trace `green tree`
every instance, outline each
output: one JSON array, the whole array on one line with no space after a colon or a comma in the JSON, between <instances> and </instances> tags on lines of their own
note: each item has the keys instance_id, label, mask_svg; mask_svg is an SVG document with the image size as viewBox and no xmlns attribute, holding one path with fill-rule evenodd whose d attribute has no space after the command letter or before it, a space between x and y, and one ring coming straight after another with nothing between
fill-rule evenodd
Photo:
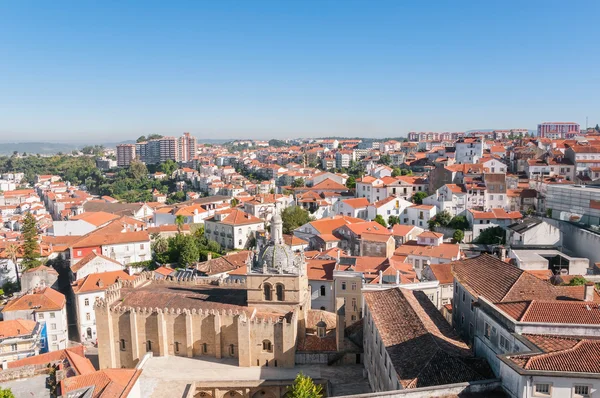
<instances>
[{"instance_id":1,"label":"green tree","mask_svg":"<svg viewBox=\"0 0 600 398\"><path fill-rule=\"evenodd\" d=\"M171 177L174 171L178 169L178 164L172 160L170 159L169 159L162 163L161 163L159 168L161 172L165 173L168 177Z\"/></svg>"},{"instance_id":2,"label":"green tree","mask_svg":"<svg viewBox=\"0 0 600 398\"><path fill-rule=\"evenodd\" d=\"M163 138L163 136L159 134L151 134L147 136L147 140L158 139Z\"/></svg>"},{"instance_id":3,"label":"green tree","mask_svg":"<svg viewBox=\"0 0 600 398\"><path fill-rule=\"evenodd\" d=\"M413 174L412 171L413 170L407 169L401 169L401 175L404 176L411 176Z\"/></svg>"},{"instance_id":4,"label":"green tree","mask_svg":"<svg viewBox=\"0 0 600 398\"><path fill-rule=\"evenodd\" d=\"M439 223L440 226L448 226L452 219L452 217L450 213L446 210L442 211L443 212L438 213L434 216L435 220Z\"/></svg>"},{"instance_id":5,"label":"green tree","mask_svg":"<svg viewBox=\"0 0 600 398\"><path fill-rule=\"evenodd\" d=\"M469 223L465 216L454 216L448 225L450 228L464 230L462 231L469 229L470 227Z\"/></svg>"},{"instance_id":6,"label":"green tree","mask_svg":"<svg viewBox=\"0 0 600 398\"><path fill-rule=\"evenodd\" d=\"M169 250L169 245L168 240L163 237L159 236L159 237L155 239L152 243L151 247L153 252L154 252L155 260L160 263L167 263L169 258L168 254Z\"/></svg>"},{"instance_id":7,"label":"green tree","mask_svg":"<svg viewBox=\"0 0 600 398\"><path fill-rule=\"evenodd\" d=\"M15 396L12 392L10 388L4 388L0 387L0 398L15 398Z\"/></svg>"},{"instance_id":8,"label":"green tree","mask_svg":"<svg viewBox=\"0 0 600 398\"><path fill-rule=\"evenodd\" d=\"M146 137L143 135L139 137L138 138L136 141L138 143L146 141Z\"/></svg>"},{"instance_id":9,"label":"green tree","mask_svg":"<svg viewBox=\"0 0 600 398\"><path fill-rule=\"evenodd\" d=\"M315 384L313 380L309 377L302 374L304 373L299 373L295 379L292 385L288 387L288 390L286 395L290 398L323 398L323 390L321 385Z\"/></svg>"},{"instance_id":10,"label":"green tree","mask_svg":"<svg viewBox=\"0 0 600 398\"><path fill-rule=\"evenodd\" d=\"M391 159L390 155L386 154L380 156L379 163L387 166L391 164Z\"/></svg>"},{"instance_id":11,"label":"green tree","mask_svg":"<svg viewBox=\"0 0 600 398\"><path fill-rule=\"evenodd\" d=\"M584 277L580 276L576 276L567 284L570 286L579 286L584 285L588 282L587 281Z\"/></svg>"},{"instance_id":12,"label":"green tree","mask_svg":"<svg viewBox=\"0 0 600 398\"><path fill-rule=\"evenodd\" d=\"M22 247L23 251L23 259L21 264L23 268L28 269L36 267L40 264L39 257L39 249L38 236L37 223L34 217L31 213L27 213L23 219L22 234L24 242Z\"/></svg>"},{"instance_id":13,"label":"green tree","mask_svg":"<svg viewBox=\"0 0 600 398\"><path fill-rule=\"evenodd\" d=\"M292 186L293 187L295 188L304 187L305 183L304 179L302 178L298 178L293 181Z\"/></svg>"},{"instance_id":14,"label":"green tree","mask_svg":"<svg viewBox=\"0 0 600 398\"><path fill-rule=\"evenodd\" d=\"M213 240L209 240L206 245L206 249L211 252L216 253L221 253L222 249L221 245L217 242Z\"/></svg>"},{"instance_id":15,"label":"green tree","mask_svg":"<svg viewBox=\"0 0 600 398\"><path fill-rule=\"evenodd\" d=\"M423 191L420 191L413 194L412 198L412 202L416 204L422 204L424 197L425 199L428 195L427 193Z\"/></svg>"},{"instance_id":16,"label":"green tree","mask_svg":"<svg viewBox=\"0 0 600 398\"><path fill-rule=\"evenodd\" d=\"M383 226L387 228L387 223L381 214L377 214L373 221L374 221Z\"/></svg>"},{"instance_id":17,"label":"green tree","mask_svg":"<svg viewBox=\"0 0 600 398\"><path fill-rule=\"evenodd\" d=\"M186 267L191 265L199 260L200 252L198 247L194 239L185 239L183 246L181 250L178 262L180 266ZM191 238L189 235L187 238Z\"/></svg>"},{"instance_id":18,"label":"green tree","mask_svg":"<svg viewBox=\"0 0 600 398\"><path fill-rule=\"evenodd\" d=\"M232 198L231 203L230 203L232 208L234 208L238 206L239 204L239 200L236 198Z\"/></svg>"},{"instance_id":19,"label":"green tree","mask_svg":"<svg viewBox=\"0 0 600 398\"><path fill-rule=\"evenodd\" d=\"M356 178L353 176L349 176L346 182L346 187L349 189L355 189L356 187Z\"/></svg>"},{"instance_id":20,"label":"green tree","mask_svg":"<svg viewBox=\"0 0 600 398\"><path fill-rule=\"evenodd\" d=\"M402 174L402 170L399 168L394 168L391 175L393 177L401 176Z\"/></svg>"},{"instance_id":21,"label":"green tree","mask_svg":"<svg viewBox=\"0 0 600 398\"><path fill-rule=\"evenodd\" d=\"M284 209L281 214L282 219L283 223L283 233L288 234L292 233L296 229L301 226L311 221L311 217L307 211L301 207L297 206L291 206Z\"/></svg>"},{"instance_id":22,"label":"green tree","mask_svg":"<svg viewBox=\"0 0 600 398\"><path fill-rule=\"evenodd\" d=\"M388 218L388 225L391 227L395 225L400 223L400 221L399 216L390 215Z\"/></svg>"},{"instance_id":23,"label":"green tree","mask_svg":"<svg viewBox=\"0 0 600 398\"><path fill-rule=\"evenodd\" d=\"M492 227L482 230L479 235L475 241L476 243L485 244L505 244L505 232L503 228L499 226L495 226L497 227Z\"/></svg>"},{"instance_id":24,"label":"green tree","mask_svg":"<svg viewBox=\"0 0 600 398\"><path fill-rule=\"evenodd\" d=\"M175 223L177 226L178 233L181 233L183 228L183 226L185 223L185 217L182 215L177 215L175 218Z\"/></svg>"},{"instance_id":25,"label":"green tree","mask_svg":"<svg viewBox=\"0 0 600 398\"><path fill-rule=\"evenodd\" d=\"M462 243L462 242L464 238L464 232L461 230L455 230L454 234L453 235L453 239L458 243Z\"/></svg>"},{"instance_id":26,"label":"green tree","mask_svg":"<svg viewBox=\"0 0 600 398\"><path fill-rule=\"evenodd\" d=\"M148 171L146 165L142 162L138 160L133 160L130 164L129 169L129 173L131 177L135 180L141 180L146 179L148 175Z\"/></svg>"}]
</instances>

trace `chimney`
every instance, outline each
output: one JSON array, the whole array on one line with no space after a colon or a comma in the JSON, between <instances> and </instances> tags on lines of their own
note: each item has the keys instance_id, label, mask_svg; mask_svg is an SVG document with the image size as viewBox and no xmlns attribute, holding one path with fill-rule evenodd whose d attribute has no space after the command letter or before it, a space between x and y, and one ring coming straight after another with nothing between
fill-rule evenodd
<instances>
[{"instance_id":1,"label":"chimney","mask_svg":"<svg viewBox=\"0 0 600 398\"><path fill-rule=\"evenodd\" d=\"M400 283L400 271L398 270L396 270L396 285L399 285Z\"/></svg>"},{"instance_id":2,"label":"chimney","mask_svg":"<svg viewBox=\"0 0 600 398\"><path fill-rule=\"evenodd\" d=\"M337 252L337 256L336 265L339 265L340 261L340 254L341 250L338 248Z\"/></svg>"},{"instance_id":3,"label":"chimney","mask_svg":"<svg viewBox=\"0 0 600 398\"><path fill-rule=\"evenodd\" d=\"M212 252L209 251L207 254L207 261L213 260L212 259Z\"/></svg>"},{"instance_id":4,"label":"chimney","mask_svg":"<svg viewBox=\"0 0 600 398\"><path fill-rule=\"evenodd\" d=\"M383 272L381 269L379 272L379 284L381 285L383 281Z\"/></svg>"},{"instance_id":5,"label":"chimney","mask_svg":"<svg viewBox=\"0 0 600 398\"><path fill-rule=\"evenodd\" d=\"M595 286L593 282L588 282L585 284L584 297L584 301L589 302L594 302Z\"/></svg>"},{"instance_id":6,"label":"chimney","mask_svg":"<svg viewBox=\"0 0 600 398\"><path fill-rule=\"evenodd\" d=\"M500 246L499 249L499 259L504 262L506 261L506 248L504 246Z\"/></svg>"}]
</instances>

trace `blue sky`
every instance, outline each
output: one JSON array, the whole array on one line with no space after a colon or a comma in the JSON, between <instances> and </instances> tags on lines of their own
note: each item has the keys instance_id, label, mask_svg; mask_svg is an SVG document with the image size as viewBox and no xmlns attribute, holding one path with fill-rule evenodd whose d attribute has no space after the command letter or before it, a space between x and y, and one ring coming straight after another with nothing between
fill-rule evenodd
<instances>
[{"instance_id":1,"label":"blue sky","mask_svg":"<svg viewBox=\"0 0 600 398\"><path fill-rule=\"evenodd\" d=\"M433 1L211 1L73 1L47 2L19 0L0 4L0 141L119 141L150 133L178 135L186 130L201 138L258 138L335 135L375 137L406 135L408 131L459 131L481 128L535 128L539 121L553 121L600 122L600 36L597 29L600 1Z\"/></svg>"}]
</instances>

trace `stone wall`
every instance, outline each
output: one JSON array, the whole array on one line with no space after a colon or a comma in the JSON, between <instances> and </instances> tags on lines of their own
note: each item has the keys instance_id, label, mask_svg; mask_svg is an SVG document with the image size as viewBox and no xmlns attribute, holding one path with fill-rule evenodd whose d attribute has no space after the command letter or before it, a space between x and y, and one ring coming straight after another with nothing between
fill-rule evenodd
<instances>
[{"instance_id":1,"label":"stone wall","mask_svg":"<svg viewBox=\"0 0 600 398\"><path fill-rule=\"evenodd\" d=\"M37 375L44 374L49 374L49 367L47 363L42 365L28 365L16 368L12 368L0 371L0 384L12 380L23 379L32 377Z\"/></svg>"},{"instance_id":2,"label":"stone wall","mask_svg":"<svg viewBox=\"0 0 600 398\"><path fill-rule=\"evenodd\" d=\"M487 393L502 392L502 382L498 379L491 379L475 382L468 382L420 388L389 391L374 393L352 395L350 396L341 396L337 398L396 398L433 398L449 396L468 396L471 394L483 394Z\"/></svg>"}]
</instances>

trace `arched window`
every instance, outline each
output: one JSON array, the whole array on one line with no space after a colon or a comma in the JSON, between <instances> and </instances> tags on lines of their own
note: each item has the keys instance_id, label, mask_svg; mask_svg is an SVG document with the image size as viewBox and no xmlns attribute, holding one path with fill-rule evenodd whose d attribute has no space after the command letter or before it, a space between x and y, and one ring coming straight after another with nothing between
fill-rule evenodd
<instances>
[{"instance_id":1,"label":"arched window","mask_svg":"<svg viewBox=\"0 0 600 398\"><path fill-rule=\"evenodd\" d=\"M121 351L124 351L126 348L126 344L124 339L120 339L120 347Z\"/></svg>"},{"instance_id":2,"label":"arched window","mask_svg":"<svg viewBox=\"0 0 600 398\"><path fill-rule=\"evenodd\" d=\"M321 285L320 290L320 295L322 296L326 296L326 287L323 285Z\"/></svg>"},{"instance_id":3,"label":"arched window","mask_svg":"<svg viewBox=\"0 0 600 398\"><path fill-rule=\"evenodd\" d=\"M146 343L146 348L148 352L152 351L152 343L149 339Z\"/></svg>"},{"instance_id":4,"label":"arched window","mask_svg":"<svg viewBox=\"0 0 600 398\"><path fill-rule=\"evenodd\" d=\"M203 343L202 346L203 353L205 353L206 354L208 350L207 349L207 343Z\"/></svg>"},{"instance_id":5,"label":"arched window","mask_svg":"<svg viewBox=\"0 0 600 398\"><path fill-rule=\"evenodd\" d=\"M284 301L284 286L281 284L277 284L276 287L276 295L277 301Z\"/></svg>"},{"instance_id":6,"label":"arched window","mask_svg":"<svg viewBox=\"0 0 600 398\"><path fill-rule=\"evenodd\" d=\"M243 244L242 239L239 239L239 245L241 246Z\"/></svg>"},{"instance_id":7,"label":"arched window","mask_svg":"<svg viewBox=\"0 0 600 398\"><path fill-rule=\"evenodd\" d=\"M269 353L272 349L272 345L270 341L268 340L264 340L262 343L263 347L263 351L268 351Z\"/></svg>"},{"instance_id":8,"label":"arched window","mask_svg":"<svg viewBox=\"0 0 600 398\"><path fill-rule=\"evenodd\" d=\"M235 355L235 348L234 344L230 344L229 348L230 354L231 356Z\"/></svg>"},{"instance_id":9,"label":"arched window","mask_svg":"<svg viewBox=\"0 0 600 398\"><path fill-rule=\"evenodd\" d=\"M175 347L175 352L178 353L180 352L180 343L178 342L176 342L174 343Z\"/></svg>"},{"instance_id":10,"label":"arched window","mask_svg":"<svg viewBox=\"0 0 600 398\"><path fill-rule=\"evenodd\" d=\"M263 286L264 300L267 301L271 301L272 299L272 288L270 284L266 283L265 282Z\"/></svg>"}]
</instances>

